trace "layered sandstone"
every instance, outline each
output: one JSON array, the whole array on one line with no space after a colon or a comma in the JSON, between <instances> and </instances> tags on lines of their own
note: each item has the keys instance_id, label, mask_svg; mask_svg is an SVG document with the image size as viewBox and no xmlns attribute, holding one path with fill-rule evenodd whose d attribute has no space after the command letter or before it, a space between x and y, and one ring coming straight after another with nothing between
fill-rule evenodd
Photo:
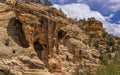
<instances>
[{"instance_id":1,"label":"layered sandstone","mask_svg":"<svg viewBox=\"0 0 120 75\"><path fill-rule=\"evenodd\" d=\"M99 51L95 49L88 46L88 36L82 31L78 25L74 24L68 19L64 13L54 8L49 8L39 4L35 3L16 2L12 0L9 1L4 3L0 3L0 54L0 68L1 70L5 69L9 69L14 75L61 75L72 75L76 72L76 68L80 73L84 74L88 72L94 75L98 68L100 64L100 60L97 58L100 56Z\"/></svg>"}]
</instances>

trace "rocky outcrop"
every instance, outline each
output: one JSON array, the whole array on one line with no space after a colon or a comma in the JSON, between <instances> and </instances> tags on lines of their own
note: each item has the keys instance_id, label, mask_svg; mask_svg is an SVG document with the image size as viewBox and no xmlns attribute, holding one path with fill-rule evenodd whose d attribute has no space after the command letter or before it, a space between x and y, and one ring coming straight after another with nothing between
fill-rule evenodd
<instances>
[{"instance_id":1,"label":"rocky outcrop","mask_svg":"<svg viewBox=\"0 0 120 75\"><path fill-rule=\"evenodd\" d=\"M76 71L74 70L78 69L81 74L87 72L88 72L94 75L101 61L97 58L100 56L99 51L95 49L88 46L88 36L82 31L78 25L74 24L68 19L64 13L59 11L56 9L51 7L49 8L39 4L33 3L18 2L11 0L9 2L9 0L4 3L0 3L0 7L5 7L1 9L0 10L0 45L0 69L8 69L15 75L29 75L27 74L36 75L73 75Z\"/></svg>"},{"instance_id":2,"label":"rocky outcrop","mask_svg":"<svg viewBox=\"0 0 120 75\"><path fill-rule=\"evenodd\" d=\"M76 25L69 25L67 26L62 28L61 30L65 31L66 33L65 37L61 40L63 40L63 43L66 47L67 45L68 51L69 52L73 55L73 59L72 60L74 64L77 63L81 62L80 63L79 68L81 72L82 75L82 71L84 75L85 73L83 72L87 72L82 69L84 68L88 69L86 68L90 69L86 71L88 71L93 75L94 75L96 70L100 63L100 60L98 58L100 55L99 51L95 49L88 46L86 40L87 42L88 38L82 30Z\"/></svg>"},{"instance_id":3,"label":"rocky outcrop","mask_svg":"<svg viewBox=\"0 0 120 75\"><path fill-rule=\"evenodd\" d=\"M87 33L87 35L91 36L89 37L92 38L90 37L102 38L104 31L104 29L102 23L94 18L94 17L90 18L86 19L88 20L83 19L82 21L82 19L78 21L78 26Z\"/></svg>"}]
</instances>

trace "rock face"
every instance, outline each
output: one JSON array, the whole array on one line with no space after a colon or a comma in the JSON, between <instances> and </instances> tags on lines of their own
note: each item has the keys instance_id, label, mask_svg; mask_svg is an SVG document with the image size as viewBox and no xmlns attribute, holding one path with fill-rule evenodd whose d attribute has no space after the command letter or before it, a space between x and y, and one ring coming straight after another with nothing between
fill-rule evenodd
<instances>
[{"instance_id":1,"label":"rock face","mask_svg":"<svg viewBox=\"0 0 120 75\"><path fill-rule=\"evenodd\" d=\"M104 29L102 23L94 18L94 17L90 18L86 19L88 20L79 20L78 22L78 26L88 34L86 35L90 35L88 36L93 37L102 38L104 31Z\"/></svg>"},{"instance_id":2,"label":"rock face","mask_svg":"<svg viewBox=\"0 0 120 75\"><path fill-rule=\"evenodd\" d=\"M66 75L72 75L78 70L81 74L85 74L87 72L92 73L90 74L94 75L96 71L100 64L100 60L97 58L100 56L99 51L95 49L88 46L88 36L82 31L78 25L74 24L68 19L64 13L54 8L48 8L42 5L34 3L17 2L13 0L8 0L4 3L0 3L0 54L0 69L8 69L15 75Z\"/></svg>"}]
</instances>

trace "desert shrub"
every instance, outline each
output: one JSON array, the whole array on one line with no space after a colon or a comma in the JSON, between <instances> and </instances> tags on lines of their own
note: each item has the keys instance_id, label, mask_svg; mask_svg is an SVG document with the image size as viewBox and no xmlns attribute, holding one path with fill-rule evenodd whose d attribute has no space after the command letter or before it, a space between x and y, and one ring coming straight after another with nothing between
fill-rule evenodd
<instances>
[{"instance_id":1,"label":"desert shrub","mask_svg":"<svg viewBox=\"0 0 120 75\"><path fill-rule=\"evenodd\" d=\"M95 33L91 33L89 37L91 38L95 38L96 37Z\"/></svg>"},{"instance_id":2,"label":"desert shrub","mask_svg":"<svg viewBox=\"0 0 120 75\"><path fill-rule=\"evenodd\" d=\"M102 35L104 39L108 34L107 32L103 32L103 35Z\"/></svg>"},{"instance_id":3,"label":"desert shrub","mask_svg":"<svg viewBox=\"0 0 120 75\"><path fill-rule=\"evenodd\" d=\"M83 64L85 65L79 66L75 69L75 73L72 75L93 75L90 73L90 69L87 65Z\"/></svg>"},{"instance_id":4,"label":"desert shrub","mask_svg":"<svg viewBox=\"0 0 120 75\"><path fill-rule=\"evenodd\" d=\"M94 41L96 42L92 45L95 46L97 48L99 48L99 41Z\"/></svg>"},{"instance_id":5,"label":"desert shrub","mask_svg":"<svg viewBox=\"0 0 120 75\"><path fill-rule=\"evenodd\" d=\"M119 53L115 56L117 57L112 58L114 57L112 57L108 54L104 55L106 54L102 54L100 58L100 59L102 63L102 65L98 70L96 74L97 75L120 75L120 72L119 61L120 63L119 59L119 55L120 53ZM118 56L118 60L117 58Z\"/></svg>"},{"instance_id":6,"label":"desert shrub","mask_svg":"<svg viewBox=\"0 0 120 75\"><path fill-rule=\"evenodd\" d=\"M95 75L120 75L120 71L118 65L114 63L110 64L108 64L104 66L101 66L97 72L97 74Z\"/></svg>"},{"instance_id":7,"label":"desert shrub","mask_svg":"<svg viewBox=\"0 0 120 75\"><path fill-rule=\"evenodd\" d=\"M112 48L112 52L119 51L120 51L120 46L113 46Z\"/></svg>"}]
</instances>

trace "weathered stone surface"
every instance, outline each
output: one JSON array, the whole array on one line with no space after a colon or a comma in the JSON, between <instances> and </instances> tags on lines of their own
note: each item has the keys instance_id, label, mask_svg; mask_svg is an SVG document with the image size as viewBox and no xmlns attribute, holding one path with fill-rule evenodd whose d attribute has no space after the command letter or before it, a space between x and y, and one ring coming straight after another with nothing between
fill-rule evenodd
<instances>
[{"instance_id":1,"label":"weathered stone surface","mask_svg":"<svg viewBox=\"0 0 120 75\"><path fill-rule=\"evenodd\" d=\"M79 67L78 66L83 66L79 68L81 71L83 67L87 65L91 70L91 73L96 71L100 63L99 59L97 58L100 56L99 52L95 49L91 48L87 45L88 43L88 36L77 26L79 25L74 24L69 20L71 19L67 19L66 15L54 8L48 8L42 5L34 3L16 2L16 0L8 0L4 3L0 3L0 54L0 69L10 69L10 71L16 75L30 75L28 74L35 75L72 75L75 73L75 69Z\"/></svg>"},{"instance_id":2,"label":"weathered stone surface","mask_svg":"<svg viewBox=\"0 0 120 75\"><path fill-rule=\"evenodd\" d=\"M79 20L79 22L77 23L80 28L86 32L86 34L90 36L94 34L95 37L101 38L103 35L104 29L101 22L97 20L93 17L90 18L86 19L88 20L83 19L85 20Z\"/></svg>"},{"instance_id":3,"label":"weathered stone surface","mask_svg":"<svg viewBox=\"0 0 120 75\"><path fill-rule=\"evenodd\" d=\"M1 7L0 12L3 12L8 11L12 8L8 5L0 2L0 9Z\"/></svg>"},{"instance_id":4,"label":"weathered stone surface","mask_svg":"<svg viewBox=\"0 0 120 75\"><path fill-rule=\"evenodd\" d=\"M98 58L100 55L99 51L93 48L91 48L87 45L88 37L84 34L86 33L82 33L84 32L76 25L69 25L67 26L62 28L63 31L67 33L66 34L63 38L61 42L63 42L64 45L67 46L68 50L73 56L73 61L74 63L81 62L81 67L83 67L87 65L89 69L93 70L93 69L95 70L90 72L93 73L94 71L94 74L96 70L97 71L98 66L99 68L100 60ZM91 68L91 65L95 66ZM69 39L68 37L69 35ZM81 37L78 37L79 36ZM85 41L87 42L84 42ZM81 69L82 71L82 68Z\"/></svg>"}]
</instances>

